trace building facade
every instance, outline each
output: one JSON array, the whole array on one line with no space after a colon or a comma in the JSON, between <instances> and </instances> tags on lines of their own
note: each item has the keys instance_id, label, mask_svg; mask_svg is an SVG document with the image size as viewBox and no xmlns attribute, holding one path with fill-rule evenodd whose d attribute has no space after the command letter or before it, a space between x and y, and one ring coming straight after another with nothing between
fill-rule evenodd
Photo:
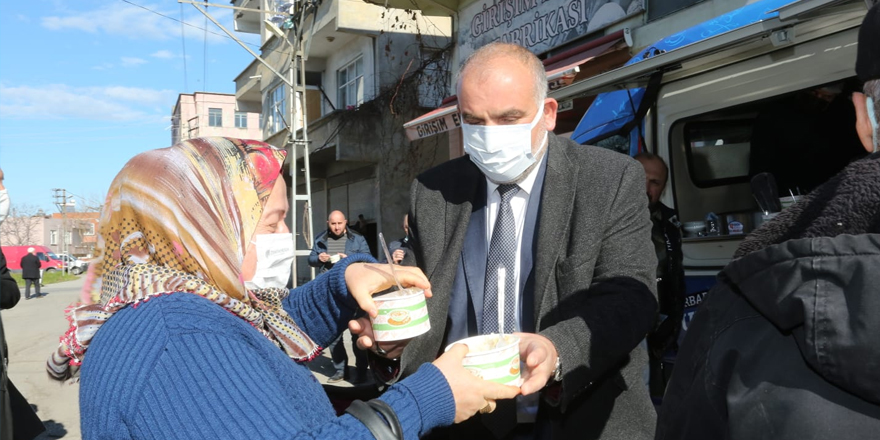
<instances>
[{"instance_id":1,"label":"building facade","mask_svg":"<svg viewBox=\"0 0 880 440\"><path fill-rule=\"evenodd\" d=\"M196 92L192 94L180 94L172 112L172 144L191 138L211 136L223 136L247 139L261 139L261 117L259 112L251 112L238 108L235 95L218 93Z\"/></svg>"},{"instance_id":2,"label":"building facade","mask_svg":"<svg viewBox=\"0 0 880 440\"><path fill-rule=\"evenodd\" d=\"M49 247L55 254L66 253L78 257L93 257L97 241L96 230L100 216L100 212L67 212L63 217L61 213L54 213L50 215L41 214L29 216L9 216L0 229L0 245L7 246L41 245Z\"/></svg>"}]
</instances>

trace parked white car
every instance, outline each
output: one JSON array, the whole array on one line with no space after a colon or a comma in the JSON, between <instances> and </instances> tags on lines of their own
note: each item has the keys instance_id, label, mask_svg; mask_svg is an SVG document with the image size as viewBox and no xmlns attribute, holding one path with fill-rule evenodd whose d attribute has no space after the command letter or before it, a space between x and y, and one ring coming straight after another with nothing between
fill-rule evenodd
<instances>
[{"instance_id":1,"label":"parked white car","mask_svg":"<svg viewBox=\"0 0 880 440\"><path fill-rule=\"evenodd\" d=\"M64 254L56 254L66 265L69 265L69 270L72 274L76 275L80 275L86 271L88 267L88 263L84 261L80 260L75 257Z\"/></svg>"}]
</instances>

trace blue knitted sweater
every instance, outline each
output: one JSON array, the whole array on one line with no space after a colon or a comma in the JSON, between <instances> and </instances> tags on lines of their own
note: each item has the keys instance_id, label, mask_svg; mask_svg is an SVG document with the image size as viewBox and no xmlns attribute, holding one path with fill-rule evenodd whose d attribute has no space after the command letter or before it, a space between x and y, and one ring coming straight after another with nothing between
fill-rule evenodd
<instances>
[{"instance_id":1,"label":"blue knitted sweater","mask_svg":"<svg viewBox=\"0 0 880 440\"><path fill-rule=\"evenodd\" d=\"M134 307L122 309L103 325L93 340L82 365L80 396L82 434L85 439L337 439L352 440L373 438L367 428L349 414L337 417L321 386L306 366L294 362L249 324L206 299L193 294L176 293L153 298ZM344 329L357 307L346 288L344 274L347 265L356 261L373 261L369 256L355 255L335 265L332 270L296 290L285 300L284 307L305 332L319 345L326 346ZM440 371L431 364L424 364L417 373L388 389L381 398L396 411L408 440L422 436L434 427L451 424L456 411L451 391Z\"/></svg>"}]
</instances>

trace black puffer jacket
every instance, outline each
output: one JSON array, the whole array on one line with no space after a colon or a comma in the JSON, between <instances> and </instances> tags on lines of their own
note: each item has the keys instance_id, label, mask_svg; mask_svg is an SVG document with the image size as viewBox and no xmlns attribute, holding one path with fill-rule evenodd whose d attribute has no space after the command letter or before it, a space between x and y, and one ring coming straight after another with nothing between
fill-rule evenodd
<instances>
[{"instance_id":1,"label":"black puffer jacket","mask_svg":"<svg viewBox=\"0 0 880 440\"><path fill-rule=\"evenodd\" d=\"M658 418L657 439L863 439L880 438L880 231L880 155L875 154L856 162L746 239L737 252L738 257L719 274L719 284L711 290L691 325L684 342Z\"/></svg>"}]
</instances>

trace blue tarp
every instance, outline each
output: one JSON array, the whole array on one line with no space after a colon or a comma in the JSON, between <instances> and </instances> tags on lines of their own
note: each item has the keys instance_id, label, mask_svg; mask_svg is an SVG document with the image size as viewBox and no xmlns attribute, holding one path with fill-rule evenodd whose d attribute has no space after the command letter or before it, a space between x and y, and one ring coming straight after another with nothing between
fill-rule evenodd
<instances>
[{"instance_id":1,"label":"blue tarp","mask_svg":"<svg viewBox=\"0 0 880 440\"><path fill-rule=\"evenodd\" d=\"M650 46L627 62L625 66L637 63L645 59L648 54L660 51L669 52L681 47L764 20L777 17L777 12L768 12L795 2L791 0L762 0L722 15L685 30L664 38ZM595 139L604 137L618 130L632 120L645 94L645 87L599 94L589 108L570 138L581 144L591 143ZM631 136L631 152L636 148L637 136Z\"/></svg>"}]
</instances>

